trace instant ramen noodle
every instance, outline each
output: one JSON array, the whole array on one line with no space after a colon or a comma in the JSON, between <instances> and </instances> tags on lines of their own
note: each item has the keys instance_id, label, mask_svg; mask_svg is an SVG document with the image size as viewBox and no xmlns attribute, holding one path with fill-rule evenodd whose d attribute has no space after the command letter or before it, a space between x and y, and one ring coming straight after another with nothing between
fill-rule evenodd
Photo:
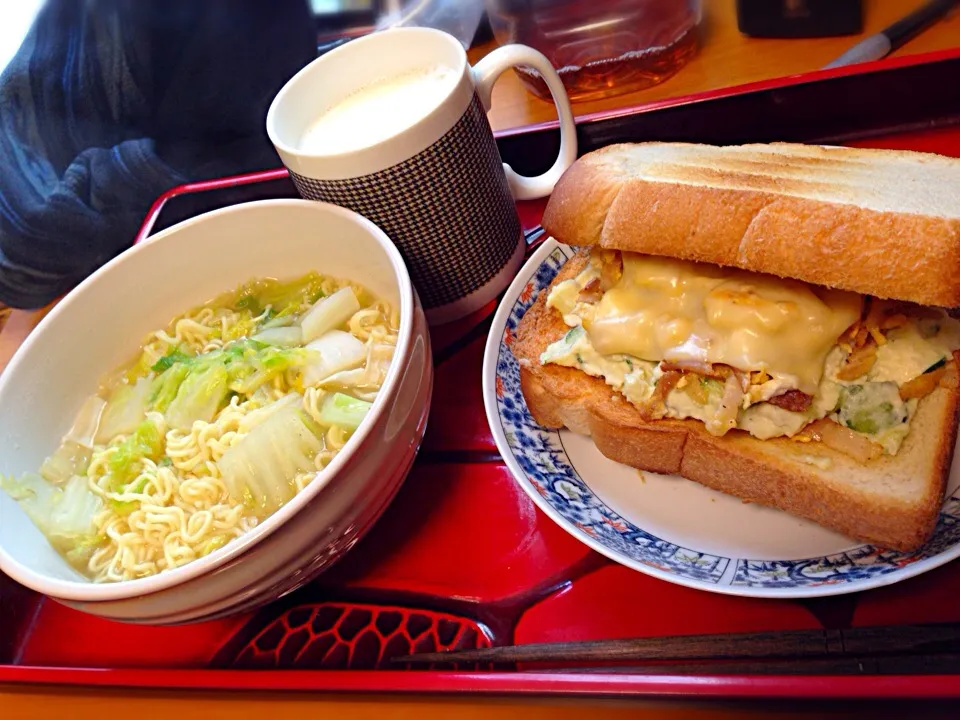
<instances>
[{"instance_id":1,"label":"instant ramen noodle","mask_svg":"<svg viewBox=\"0 0 960 720\"><path fill-rule=\"evenodd\" d=\"M311 483L344 446L366 416L383 383L394 354L399 324L398 312L357 285L312 272L290 283L266 279L249 282L179 317L146 338L138 358L111 374L98 393L86 401L66 437L38 470L18 478L0 477L0 483L54 546L81 573L96 582L123 581L155 575L207 555L254 528Z\"/></svg>"}]
</instances>

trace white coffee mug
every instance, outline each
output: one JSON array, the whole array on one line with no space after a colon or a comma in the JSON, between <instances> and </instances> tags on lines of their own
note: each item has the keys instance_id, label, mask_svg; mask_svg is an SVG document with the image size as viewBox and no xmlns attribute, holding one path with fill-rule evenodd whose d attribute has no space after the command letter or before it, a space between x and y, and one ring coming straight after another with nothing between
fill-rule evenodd
<instances>
[{"instance_id":1,"label":"white coffee mug","mask_svg":"<svg viewBox=\"0 0 960 720\"><path fill-rule=\"evenodd\" d=\"M381 227L401 251L430 323L444 323L470 314L498 296L521 266L525 245L514 201L547 196L578 154L573 115L560 78L544 55L524 45L499 47L471 68L462 45L448 33L426 28L396 28L355 39L317 59L297 73L276 96L267 115L267 132L302 197L341 205L366 216ZM505 70L516 65L535 66L550 87L559 114L561 139L559 155L552 167L539 177L523 177L502 162L486 114L490 109L493 84Z\"/></svg>"}]
</instances>

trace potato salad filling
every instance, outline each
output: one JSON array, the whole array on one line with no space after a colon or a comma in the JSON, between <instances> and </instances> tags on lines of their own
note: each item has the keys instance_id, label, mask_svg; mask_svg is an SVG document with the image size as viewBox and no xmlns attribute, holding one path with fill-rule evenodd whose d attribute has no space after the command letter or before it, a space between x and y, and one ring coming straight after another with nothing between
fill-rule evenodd
<instances>
[{"instance_id":1,"label":"potato salad filling","mask_svg":"<svg viewBox=\"0 0 960 720\"><path fill-rule=\"evenodd\" d=\"M760 439L790 437L800 441L819 441L862 462L884 455L897 455L921 399L938 387L957 387L958 377L955 354L960 346L960 324L941 310L882 300L719 267L613 251L593 251L586 266L577 276L554 285L546 304L560 313L570 330L543 350L540 363L575 368L603 380L637 408L645 419L698 419L713 436L738 429Z\"/></svg>"}]
</instances>

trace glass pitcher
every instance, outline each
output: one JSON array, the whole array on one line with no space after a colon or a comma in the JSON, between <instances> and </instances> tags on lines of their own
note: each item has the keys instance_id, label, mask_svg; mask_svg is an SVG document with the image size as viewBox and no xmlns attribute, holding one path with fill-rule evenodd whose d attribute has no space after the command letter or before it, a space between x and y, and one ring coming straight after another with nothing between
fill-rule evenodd
<instances>
[{"instance_id":1,"label":"glass pitcher","mask_svg":"<svg viewBox=\"0 0 960 720\"><path fill-rule=\"evenodd\" d=\"M588 100L634 91L660 83L683 67L698 50L703 0L486 0L490 23L499 44L520 43L534 47L545 54L557 70L572 100ZM549 91L539 74L531 68L518 68L517 73L526 86L538 97L550 99Z\"/></svg>"}]
</instances>

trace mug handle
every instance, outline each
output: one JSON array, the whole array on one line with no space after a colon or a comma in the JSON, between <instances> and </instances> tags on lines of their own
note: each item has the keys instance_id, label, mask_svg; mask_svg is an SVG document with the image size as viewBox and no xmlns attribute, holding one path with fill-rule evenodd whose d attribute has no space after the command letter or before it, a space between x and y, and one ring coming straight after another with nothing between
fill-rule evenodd
<instances>
[{"instance_id":1,"label":"mug handle","mask_svg":"<svg viewBox=\"0 0 960 720\"><path fill-rule=\"evenodd\" d=\"M530 47L518 43L497 48L479 61L472 69L477 91L484 108L488 113L491 108L493 84L505 70L518 65L530 66L536 69L544 79L551 93L558 112L560 127L560 148L558 157L551 168L543 174L536 177L527 177L518 174L505 162L503 168L511 191L516 200L532 200L550 195L563 172L572 165L577 156L577 142L576 129L570 102L561 79L546 56Z\"/></svg>"}]
</instances>

